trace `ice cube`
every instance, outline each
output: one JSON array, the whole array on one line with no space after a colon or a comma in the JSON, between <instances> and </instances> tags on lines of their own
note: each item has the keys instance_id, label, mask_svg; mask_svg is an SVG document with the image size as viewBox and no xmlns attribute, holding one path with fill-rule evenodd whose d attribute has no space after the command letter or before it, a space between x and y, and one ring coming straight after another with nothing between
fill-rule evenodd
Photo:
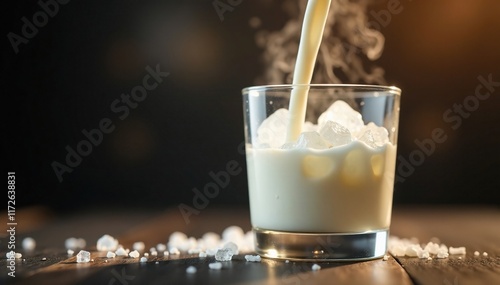
<instances>
[{"instance_id":1,"label":"ice cube","mask_svg":"<svg viewBox=\"0 0 500 285\"><path fill-rule=\"evenodd\" d=\"M77 262L80 263L86 263L90 262L90 252L82 250L77 254Z\"/></svg>"},{"instance_id":2,"label":"ice cube","mask_svg":"<svg viewBox=\"0 0 500 285\"><path fill-rule=\"evenodd\" d=\"M349 130L343 126L338 123L331 121L327 121L322 127L319 132L322 138L329 143L329 145L333 147L342 145L350 143L352 140L352 136Z\"/></svg>"},{"instance_id":3,"label":"ice cube","mask_svg":"<svg viewBox=\"0 0 500 285\"><path fill-rule=\"evenodd\" d=\"M67 252L68 255L72 256L74 253L75 252L71 249L68 249Z\"/></svg>"},{"instance_id":4,"label":"ice cube","mask_svg":"<svg viewBox=\"0 0 500 285\"><path fill-rule=\"evenodd\" d=\"M306 121L303 126L302 132L311 131L318 131L318 126L313 124L312 122Z\"/></svg>"},{"instance_id":5,"label":"ice cube","mask_svg":"<svg viewBox=\"0 0 500 285\"><path fill-rule=\"evenodd\" d=\"M357 133L364 125L361 114L353 109L345 102L341 100L337 100L323 113L322 113L318 119L318 123L320 130L327 121L331 121L336 122L347 128L351 133Z\"/></svg>"},{"instance_id":6,"label":"ice cube","mask_svg":"<svg viewBox=\"0 0 500 285\"><path fill-rule=\"evenodd\" d=\"M218 261L230 261L232 258L233 254L231 249L223 248L225 249L221 249L217 250L217 251L215 255L215 259Z\"/></svg>"},{"instance_id":7,"label":"ice cube","mask_svg":"<svg viewBox=\"0 0 500 285\"><path fill-rule=\"evenodd\" d=\"M273 148L279 148L285 142L286 136L289 113L289 111L283 108L277 110L262 122L257 131L258 145L267 145Z\"/></svg>"},{"instance_id":8,"label":"ice cube","mask_svg":"<svg viewBox=\"0 0 500 285\"><path fill-rule=\"evenodd\" d=\"M141 257L140 260L141 263L143 263L147 262L147 258L145 257Z\"/></svg>"},{"instance_id":9,"label":"ice cube","mask_svg":"<svg viewBox=\"0 0 500 285\"><path fill-rule=\"evenodd\" d=\"M97 250L100 251L113 251L117 249L118 247L118 240L111 236L106 234L99 238L97 242Z\"/></svg>"},{"instance_id":10,"label":"ice cube","mask_svg":"<svg viewBox=\"0 0 500 285\"><path fill-rule=\"evenodd\" d=\"M296 145L295 143L296 148L303 148L322 149L328 149L328 143L321 137L319 133L315 132L304 132L302 133L301 133L298 139Z\"/></svg>"},{"instance_id":11,"label":"ice cube","mask_svg":"<svg viewBox=\"0 0 500 285\"><path fill-rule=\"evenodd\" d=\"M116 256L116 254L114 252L110 251L108 251L106 255L107 258L115 258Z\"/></svg>"},{"instance_id":12,"label":"ice cube","mask_svg":"<svg viewBox=\"0 0 500 285\"><path fill-rule=\"evenodd\" d=\"M389 135L387 129L383 127L379 127L373 123L370 122L360 130L357 134L358 139L364 142L371 147L379 147L389 142Z\"/></svg>"}]
</instances>

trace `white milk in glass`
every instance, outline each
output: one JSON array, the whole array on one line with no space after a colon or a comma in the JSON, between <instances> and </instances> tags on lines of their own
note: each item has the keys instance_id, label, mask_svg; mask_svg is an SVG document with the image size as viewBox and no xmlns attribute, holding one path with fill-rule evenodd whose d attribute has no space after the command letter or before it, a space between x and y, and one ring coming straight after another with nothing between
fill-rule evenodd
<instances>
[{"instance_id":1,"label":"white milk in glass","mask_svg":"<svg viewBox=\"0 0 500 285\"><path fill-rule=\"evenodd\" d=\"M294 232L348 233L388 229L390 224L396 154L396 146L388 142L377 147L371 147L355 138L348 144L330 147L326 149L266 147L247 144L247 160L252 227L263 230ZM294 84L310 84L315 62L330 4L330 1L310 0L306 11L294 76ZM309 88L297 88L293 90L289 108L290 112L285 142L293 144L304 130L306 107Z\"/></svg>"}]
</instances>

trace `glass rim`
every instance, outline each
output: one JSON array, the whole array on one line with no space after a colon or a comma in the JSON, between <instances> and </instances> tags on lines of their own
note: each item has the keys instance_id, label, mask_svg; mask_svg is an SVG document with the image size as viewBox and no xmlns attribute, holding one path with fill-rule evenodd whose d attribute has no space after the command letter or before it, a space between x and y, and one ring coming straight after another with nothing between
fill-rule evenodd
<instances>
[{"instance_id":1,"label":"glass rim","mask_svg":"<svg viewBox=\"0 0 500 285\"><path fill-rule=\"evenodd\" d=\"M243 88L242 91L243 93L247 93L251 91L260 91L269 90L284 89L288 89L296 87L310 87L318 89L329 88L337 88L344 89L348 88L353 89L357 89L361 91L390 91L395 92L399 95L401 95L402 90L395 86L376 85L362 84L276 84L272 85L263 85L251 86Z\"/></svg>"}]
</instances>

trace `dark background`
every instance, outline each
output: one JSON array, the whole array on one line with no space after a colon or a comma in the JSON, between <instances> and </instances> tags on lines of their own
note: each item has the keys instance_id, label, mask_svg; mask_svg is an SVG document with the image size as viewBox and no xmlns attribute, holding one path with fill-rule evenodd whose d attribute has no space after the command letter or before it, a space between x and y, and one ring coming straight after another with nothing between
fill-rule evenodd
<instances>
[{"instance_id":1,"label":"dark background","mask_svg":"<svg viewBox=\"0 0 500 285\"><path fill-rule=\"evenodd\" d=\"M209 205L232 204L248 205L244 156L237 151L243 139L241 88L254 84L263 69L260 59L262 51L255 44L256 29L249 26L250 17L256 16L262 19L262 29L279 29L287 19L281 8L281 1L244 1L220 19L210 0L172 1L73 1L59 6L57 14L15 53L6 34L12 32L21 35L22 17L30 19L41 9L36 1L12 1L2 4L1 17L2 53L1 88L4 112L2 161L4 172L15 171L17 178L16 206L46 205L60 212L98 206L163 208L181 203L192 205L193 188L201 189L212 179L208 173L224 170L228 161L235 160L243 168L240 174L232 177L229 184ZM462 203L499 204L500 200L500 113L499 86L454 130L453 124L442 119L444 112L474 95L479 75L500 83L500 2L496 0L460 0L420 1L401 0L402 12L393 15L389 24L379 30L386 36L385 51L376 64L385 69L387 82L403 88L398 150L399 160L408 158L417 147L414 141L428 139L435 128L442 128L447 136L447 141L436 145L435 151L402 182L396 184L395 204L451 204ZM63 174L63 181L59 182L51 166L54 161L65 163L66 145L75 148L84 137L82 130L97 129L102 118L110 118L115 127L72 172ZM148 65L154 68L158 63L170 75L122 121L110 108L112 102L142 83ZM386 10L388 1L375 1L370 11Z\"/></svg>"}]
</instances>

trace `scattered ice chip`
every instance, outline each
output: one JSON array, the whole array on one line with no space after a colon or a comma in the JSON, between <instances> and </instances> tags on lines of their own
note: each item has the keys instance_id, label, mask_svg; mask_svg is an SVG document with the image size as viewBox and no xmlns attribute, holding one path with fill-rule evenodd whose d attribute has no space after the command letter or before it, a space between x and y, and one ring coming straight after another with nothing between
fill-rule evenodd
<instances>
[{"instance_id":1,"label":"scattered ice chip","mask_svg":"<svg viewBox=\"0 0 500 285\"><path fill-rule=\"evenodd\" d=\"M90 252L82 250L77 254L77 262L80 263L86 263L90 262Z\"/></svg>"},{"instance_id":2,"label":"scattered ice chip","mask_svg":"<svg viewBox=\"0 0 500 285\"><path fill-rule=\"evenodd\" d=\"M164 251L163 254L165 256L169 256L169 252L168 251Z\"/></svg>"},{"instance_id":3,"label":"scattered ice chip","mask_svg":"<svg viewBox=\"0 0 500 285\"><path fill-rule=\"evenodd\" d=\"M437 254L439 250L439 244L431 242L428 242L426 246L425 245L424 250L428 251L431 254Z\"/></svg>"},{"instance_id":4,"label":"scattered ice chip","mask_svg":"<svg viewBox=\"0 0 500 285\"><path fill-rule=\"evenodd\" d=\"M135 250L131 252L130 251L129 256L132 258L138 258L140 255L138 251L136 250Z\"/></svg>"},{"instance_id":5,"label":"scattered ice chip","mask_svg":"<svg viewBox=\"0 0 500 285\"><path fill-rule=\"evenodd\" d=\"M40 260L45 261L48 259L45 257L44 257Z\"/></svg>"},{"instance_id":6,"label":"scattered ice chip","mask_svg":"<svg viewBox=\"0 0 500 285\"><path fill-rule=\"evenodd\" d=\"M474 254L474 256L478 256L481 254L477 251L475 251Z\"/></svg>"},{"instance_id":7,"label":"scattered ice chip","mask_svg":"<svg viewBox=\"0 0 500 285\"><path fill-rule=\"evenodd\" d=\"M244 231L238 226L228 226L222 233L222 237L223 241L227 242L234 241L232 242L237 241L243 239L245 235Z\"/></svg>"},{"instance_id":8,"label":"scattered ice chip","mask_svg":"<svg viewBox=\"0 0 500 285\"><path fill-rule=\"evenodd\" d=\"M230 261L232 258L233 254L231 249L220 249L216 252L215 257L215 259L218 261Z\"/></svg>"},{"instance_id":9,"label":"scattered ice chip","mask_svg":"<svg viewBox=\"0 0 500 285\"><path fill-rule=\"evenodd\" d=\"M289 260L285 260L285 263L289 263L290 261Z\"/></svg>"},{"instance_id":10,"label":"scattered ice chip","mask_svg":"<svg viewBox=\"0 0 500 285\"><path fill-rule=\"evenodd\" d=\"M388 255L384 255L383 257L383 261L387 261L388 260L390 256Z\"/></svg>"},{"instance_id":11,"label":"scattered ice chip","mask_svg":"<svg viewBox=\"0 0 500 285\"><path fill-rule=\"evenodd\" d=\"M449 255L447 251L448 250L440 249L439 250L436 256L436 257L441 259L443 258L447 258Z\"/></svg>"},{"instance_id":12,"label":"scattered ice chip","mask_svg":"<svg viewBox=\"0 0 500 285\"><path fill-rule=\"evenodd\" d=\"M425 250L421 250L416 253L418 253L418 257L422 259L428 258L430 257L430 253L427 251Z\"/></svg>"},{"instance_id":13,"label":"scattered ice chip","mask_svg":"<svg viewBox=\"0 0 500 285\"><path fill-rule=\"evenodd\" d=\"M238 246L238 245L234 244L236 243L229 241L231 242L226 243L223 247L223 249L228 249L230 250L232 255L235 255L239 253Z\"/></svg>"},{"instance_id":14,"label":"scattered ice chip","mask_svg":"<svg viewBox=\"0 0 500 285\"><path fill-rule=\"evenodd\" d=\"M186 268L186 273L191 274L193 274L197 272L197 271L196 267L192 266L190 266Z\"/></svg>"},{"instance_id":15,"label":"scattered ice chip","mask_svg":"<svg viewBox=\"0 0 500 285\"><path fill-rule=\"evenodd\" d=\"M116 254L114 252L108 251L106 255L107 258L115 258L116 256Z\"/></svg>"},{"instance_id":16,"label":"scattered ice chip","mask_svg":"<svg viewBox=\"0 0 500 285\"><path fill-rule=\"evenodd\" d=\"M312 270L315 271L317 271L321 269L321 266L317 264L313 264L312 266Z\"/></svg>"},{"instance_id":17,"label":"scattered ice chip","mask_svg":"<svg viewBox=\"0 0 500 285\"><path fill-rule=\"evenodd\" d=\"M27 237L22 240L22 246L24 250L28 251L32 251L34 250L36 246L36 242L33 238L29 237Z\"/></svg>"},{"instance_id":18,"label":"scattered ice chip","mask_svg":"<svg viewBox=\"0 0 500 285\"><path fill-rule=\"evenodd\" d=\"M155 264L159 264L159 261L156 261Z\"/></svg>"},{"instance_id":19,"label":"scattered ice chip","mask_svg":"<svg viewBox=\"0 0 500 285\"><path fill-rule=\"evenodd\" d=\"M170 247L169 253L173 255L177 255L180 254L179 248L178 250L176 247L172 247L171 249Z\"/></svg>"},{"instance_id":20,"label":"scattered ice chip","mask_svg":"<svg viewBox=\"0 0 500 285\"><path fill-rule=\"evenodd\" d=\"M432 259L433 258L429 256L428 258L427 256L427 261L431 261Z\"/></svg>"},{"instance_id":21,"label":"scattered ice chip","mask_svg":"<svg viewBox=\"0 0 500 285\"><path fill-rule=\"evenodd\" d=\"M136 242L134 242L132 247L134 251L135 250L140 251L140 252L144 251L145 247L145 246L144 242L140 241Z\"/></svg>"},{"instance_id":22,"label":"scattered ice chip","mask_svg":"<svg viewBox=\"0 0 500 285\"><path fill-rule=\"evenodd\" d=\"M466 253L466 248L464 247L459 247L455 248L450 246L449 249L449 253L452 255L465 255Z\"/></svg>"},{"instance_id":23,"label":"scattered ice chip","mask_svg":"<svg viewBox=\"0 0 500 285\"><path fill-rule=\"evenodd\" d=\"M152 247L148 250L152 253L153 252L156 252L157 251L155 247Z\"/></svg>"},{"instance_id":24,"label":"scattered ice chip","mask_svg":"<svg viewBox=\"0 0 500 285\"><path fill-rule=\"evenodd\" d=\"M207 257L207 253L205 252L200 252L199 255L200 258L206 258Z\"/></svg>"},{"instance_id":25,"label":"scattered ice chip","mask_svg":"<svg viewBox=\"0 0 500 285\"><path fill-rule=\"evenodd\" d=\"M483 254L481 254L485 257L489 255L488 254L487 252L483 252Z\"/></svg>"},{"instance_id":26,"label":"scattered ice chip","mask_svg":"<svg viewBox=\"0 0 500 285\"><path fill-rule=\"evenodd\" d=\"M144 255L146 257L150 256L149 255L149 253L145 252Z\"/></svg>"},{"instance_id":27,"label":"scattered ice chip","mask_svg":"<svg viewBox=\"0 0 500 285\"><path fill-rule=\"evenodd\" d=\"M76 238L72 237L65 240L65 248L68 249L81 249L85 248L86 244L86 243L85 239L81 238Z\"/></svg>"},{"instance_id":28,"label":"scattered ice chip","mask_svg":"<svg viewBox=\"0 0 500 285\"><path fill-rule=\"evenodd\" d=\"M14 251L10 251L6 253L6 255L7 259L11 259L15 258L15 253Z\"/></svg>"},{"instance_id":29,"label":"scattered ice chip","mask_svg":"<svg viewBox=\"0 0 500 285\"><path fill-rule=\"evenodd\" d=\"M151 256L157 256L158 254L158 252L156 251L152 251L151 254Z\"/></svg>"},{"instance_id":30,"label":"scattered ice chip","mask_svg":"<svg viewBox=\"0 0 500 285\"><path fill-rule=\"evenodd\" d=\"M117 250L118 246L118 240L111 236L106 234L99 238L97 242L97 250L100 251L112 251Z\"/></svg>"},{"instance_id":31,"label":"scattered ice chip","mask_svg":"<svg viewBox=\"0 0 500 285\"><path fill-rule=\"evenodd\" d=\"M217 234L213 232L207 232L202 236L202 240L206 248L212 248L217 247L220 241L220 236Z\"/></svg>"},{"instance_id":32,"label":"scattered ice chip","mask_svg":"<svg viewBox=\"0 0 500 285\"><path fill-rule=\"evenodd\" d=\"M201 250L202 249L196 248L192 249L190 249L188 250L188 254L199 254Z\"/></svg>"},{"instance_id":33,"label":"scattered ice chip","mask_svg":"<svg viewBox=\"0 0 500 285\"><path fill-rule=\"evenodd\" d=\"M126 251L123 247L118 248L115 252L116 256L127 256L128 253Z\"/></svg>"},{"instance_id":34,"label":"scattered ice chip","mask_svg":"<svg viewBox=\"0 0 500 285\"><path fill-rule=\"evenodd\" d=\"M21 259L22 258L22 254L20 253L15 253L14 257L17 259ZM484 256L484 253L483 254Z\"/></svg>"},{"instance_id":35,"label":"scattered ice chip","mask_svg":"<svg viewBox=\"0 0 500 285\"><path fill-rule=\"evenodd\" d=\"M219 270L222 268L222 263L218 262L213 262L215 263L210 263L209 266L210 269Z\"/></svg>"},{"instance_id":36,"label":"scattered ice chip","mask_svg":"<svg viewBox=\"0 0 500 285\"><path fill-rule=\"evenodd\" d=\"M260 262L261 260L261 256L259 255L245 255L245 260L249 262Z\"/></svg>"},{"instance_id":37,"label":"scattered ice chip","mask_svg":"<svg viewBox=\"0 0 500 285\"><path fill-rule=\"evenodd\" d=\"M147 262L147 258L145 257L141 257L140 260L141 263L143 263Z\"/></svg>"},{"instance_id":38,"label":"scattered ice chip","mask_svg":"<svg viewBox=\"0 0 500 285\"><path fill-rule=\"evenodd\" d=\"M418 256L418 252L422 251L421 247L418 245L411 245L406 248L405 255L411 257L416 257Z\"/></svg>"},{"instance_id":39,"label":"scattered ice chip","mask_svg":"<svg viewBox=\"0 0 500 285\"><path fill-rule=\"evenodd\" d=\"M74 253L75 252L71 249L68 249L67 252L67 254L72 256Z\"/></svg>"},{"instance_id":40,"label":"scattered ice chip","mask_svg":"<svg viewBox=\"0 0 500 285\"><path fill-rule=\"evenodd\" d=\"M318 124L320 128L328 121L336 122L347 128L351 133L357 133L364 125L361 114L353 109L345 102L341 100L337 100L323 113L319 116L318 120Z\"/></svg>"},{"instance_id":41,"label":"scattered ice chip","mask_svg":"<svg viewBox=\"0 0 500 285\"><path fill-rule=\"evenodd\" d=\"M327 121L322 127L319 132L322 138L332 147L344 145L350 143L352 140L352 136L349 130L343 126L338 123L331 121Z\"/></svg>"},{"instance_id":42,"label":"scattered ice chip","mask_svg":"<svg viewBox=\"0 0 500 285\"><path fill-rule=\"evenodd\" d=\"M278 148L285 143L287 128L289 113L289 111L283 108L277 110L263 121L261 125L258 127L257 134L257 138L259 145L267 145L272 148Z\"/></svg>"},{"instance_id":43,"label":"scattered ice chip","mask_svg":"<svg viewBox=\"0 0 500 285\"><path fill-rule=\"evenodd\" d=\"M159 243L158 245L157 243L156 249L161 252L165 251L167 248L165 244Z\"/></svg>"}]
</instances>

